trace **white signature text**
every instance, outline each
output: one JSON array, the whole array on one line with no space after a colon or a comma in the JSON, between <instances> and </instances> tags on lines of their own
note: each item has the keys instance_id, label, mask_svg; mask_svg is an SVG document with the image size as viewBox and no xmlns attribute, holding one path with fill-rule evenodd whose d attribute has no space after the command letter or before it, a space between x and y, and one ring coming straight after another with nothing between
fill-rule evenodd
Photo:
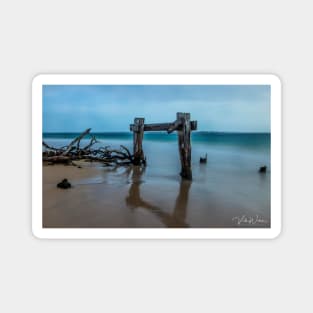
<instances>
[{"instance_id":1,"label":"white signature text","mask_svg":"<svg viewBox=\"0 0 313 313\"><path fill-rule=\"evenodd\" d=\"M254 225L257 224L264 224L268 223L268 221L258 215L252 216L243 215L241 216L236 216L232 218L232 222L233 220L237 225L246 224Z\"/></svg>"}]
</instances>

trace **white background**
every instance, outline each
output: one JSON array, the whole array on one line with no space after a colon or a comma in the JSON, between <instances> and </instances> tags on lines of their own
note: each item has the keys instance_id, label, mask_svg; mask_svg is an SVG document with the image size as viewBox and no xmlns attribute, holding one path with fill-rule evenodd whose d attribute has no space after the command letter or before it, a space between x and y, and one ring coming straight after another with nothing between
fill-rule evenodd
<instances>
[{"instance_id":1,"label":"white background","mask_svg":"<svg viewBox=\"0 0 313 313\"><path fill-rule=\"evenodd\" d=\"M0 312L244 312L312 311L312 223L313 217L312 194L312 136L312 109L312 9L309 1L168 1L14 1L1 0L0 5L0 52L1 156L0 277L1 297ZM37 73L274 73L281 77L283 88L283 232L277 240L122 241L86 240L36 240L31 233L31 80Z\"/></svg>"}]
</instances>

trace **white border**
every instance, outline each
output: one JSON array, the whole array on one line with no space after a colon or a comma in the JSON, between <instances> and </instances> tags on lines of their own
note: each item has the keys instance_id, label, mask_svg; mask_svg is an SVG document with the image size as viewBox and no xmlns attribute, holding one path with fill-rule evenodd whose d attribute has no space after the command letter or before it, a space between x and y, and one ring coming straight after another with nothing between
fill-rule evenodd
<instances>
[{"instance_id":1,"label":"white border","mask_svg":"<svg viewBox=\"0 0 313 313\"><path fill-rule=\"evenodd\" d=\"M214 75L204 74L180 75L141 74L79 75L53 75L39 75L34 78L32 84L32 232L38 238L65 239L189 239L270 239L275 238L281 233L281 81L276 75ZM271 228L265 228L188 228L184 229L154 228L74 228L63 228L55 229L42 227L42 86L50 84L92 85L101 84L119 85L124 84L131 85L138 84L153 85L151 84L174 85L184 84L193 85L265 85L271 85Z\"/></svg>"}]
</instances>

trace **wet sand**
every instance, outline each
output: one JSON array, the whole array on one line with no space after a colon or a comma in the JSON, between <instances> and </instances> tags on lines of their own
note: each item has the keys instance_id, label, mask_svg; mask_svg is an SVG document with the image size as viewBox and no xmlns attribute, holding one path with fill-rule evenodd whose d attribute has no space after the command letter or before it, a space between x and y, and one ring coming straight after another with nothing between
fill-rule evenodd
<instances>
[{"instance_id":1,"label":"wet sand","mask_svg":"<svg viewBox=\"0 0 313 313\"><path fill-rule=\"evenodd\" d=\"M253 204L253 197L249 198L239 184L236 189L234 178L227 183L218 181L218 177L211 176L209 180L203 178L203 170L198 164L195 170L196 176L193 182L182 180L176 171L174 175L159 175L152 170L138 167L103 167L100 163L77 162L82 168L62 165L43 165L43 227L61 228L86 227L102 228L111 227L239 227L270 227L270 215L269 198L262 208ZM55 187L63 178L67 178L72 185L71 189L63 190ZM253 183L261 184L270 177L262 178L256 173Z\"/></svg>"}]
</instances>

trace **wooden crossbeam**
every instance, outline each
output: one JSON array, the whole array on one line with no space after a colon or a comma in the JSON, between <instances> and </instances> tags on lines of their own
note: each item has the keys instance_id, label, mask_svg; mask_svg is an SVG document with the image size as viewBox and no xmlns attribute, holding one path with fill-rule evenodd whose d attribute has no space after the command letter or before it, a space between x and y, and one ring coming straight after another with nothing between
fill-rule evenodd
<instances>
[{"instance_id":1,"label":"wooden crossbeam","mask_svg":"<svg viewBox=\"0 0 313 313\"><path fill-rule=\"evenodd\" d=\"M181 128L182 126L182 124L180 120L176 120L167 130L168 133L172 133L174 131L179 129L177 128Z\"/></svg>"},{"instance_id":2,"label":"wooden crossbeam","mask_svg":"<svg viewBox=\"0 0 313 313\"><path fill-rule=\"evenodd\" d=\"M172 123L162 123L148 124L144 124L144 131L166 131L169 133L173 132L175 130L181 130L182 128L182 124L181 126L180 121L176 121ZM130 131L139 132L138 125L134 124L131 124L130 127ZM191 121L191 130L197 130L197 121Z\"/></svg>"}]
</instances>

